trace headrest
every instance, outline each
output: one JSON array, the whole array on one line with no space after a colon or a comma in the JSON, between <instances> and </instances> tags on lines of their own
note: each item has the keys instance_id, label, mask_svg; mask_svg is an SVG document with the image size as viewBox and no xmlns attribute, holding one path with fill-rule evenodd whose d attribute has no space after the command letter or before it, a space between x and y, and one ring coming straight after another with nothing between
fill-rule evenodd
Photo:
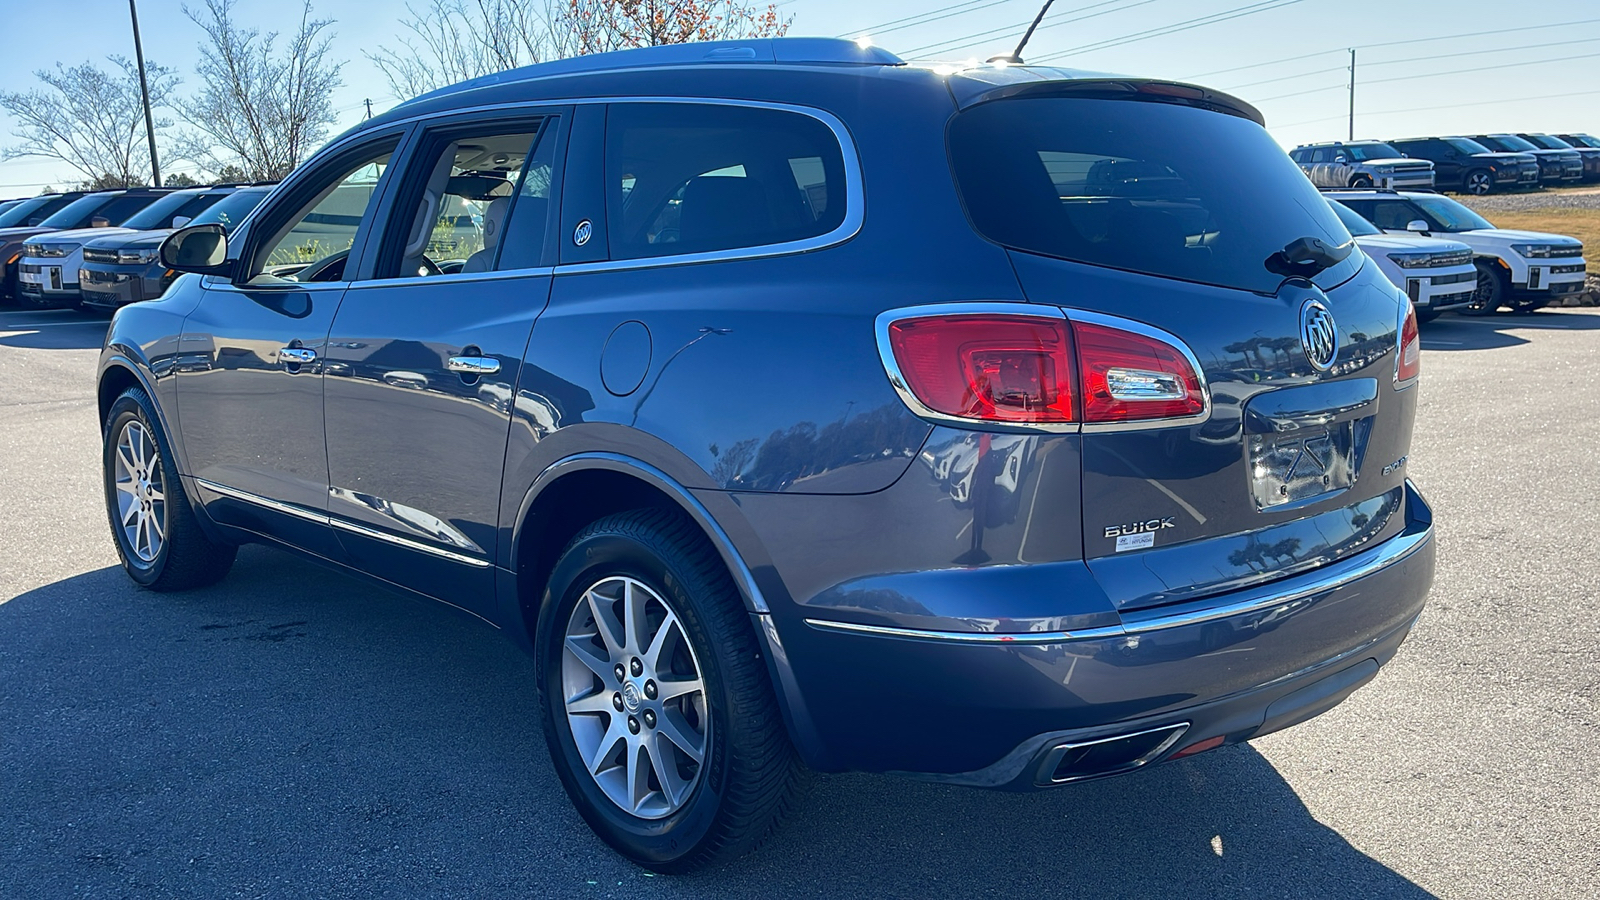
<instances>
[{"instance_id":1,"label":"headrest","mask_svg":"<svg viewBox=\"0 0 1600 900\"><path fill-rule=\"evenodd\" d=\"M746 242L751 234L763 234L770 231L774 226L763 185L758 179L748 177L700 176L690 180L684 190L680 218L680 239L684 244L720 247Z\"/></svg>"},{"instance_id":2,"label":"headrest","mask_svg":"<svg viewBox=\"0 0 1600 900\"><path fill-rule=\"evenodd\" d=\"M506 223L507 214L510 204L510 197L500 197L490 202L486 208L483 217L483 233L484 249L490 249L497 246L503 234Z\"/></svg>"}]
</instances>

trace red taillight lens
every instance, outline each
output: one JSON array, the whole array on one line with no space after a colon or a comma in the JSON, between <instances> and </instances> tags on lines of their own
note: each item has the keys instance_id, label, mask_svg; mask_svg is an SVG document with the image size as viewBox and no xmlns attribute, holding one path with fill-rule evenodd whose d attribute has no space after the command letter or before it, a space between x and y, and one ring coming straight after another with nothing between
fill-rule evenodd
<instances>
[{"instance_id":1,"label":"red taillight lens","mask_svg":"<svg viewBox=\"0 0 1600 900\"><path fill-rule=\"evenodd\" d=\"M904 319L888 325L891 350L909 389L923 405L936 413L984 421L1033 424L1069 423L1075 420L1071 380L1073 371L1070 333L1063 319L1024 315L984 314L956 315Z\"/></svg>"},{"instance_id":2,"label":"red taillight lens","mask_svg":"<svg viewBox=\"0 0 1600 900\"><path fill-rule=\"evenodd\" d=\"M1418 322L1414 307L1406 301L1404 316L1400 327L1398 347L1399 353L1396 368L1395 380L1397 385L1403 386L1415 380L1420 375L1420 335Z\"/></svg>"},{"instance_id":3,"label":"red taillight lens","mask_svg":"<svg viewBox=\"0 0 1600 900\"><path fill-rule=\"evenodd\" d=\"M1199 415L1205 408L1204 392L1194 367L1180 350L1166 342L1149 336L1101 324L1074 322L1073 327L1080 368L1085 422L1120 422Z\"/></svg>"}]
</instances>

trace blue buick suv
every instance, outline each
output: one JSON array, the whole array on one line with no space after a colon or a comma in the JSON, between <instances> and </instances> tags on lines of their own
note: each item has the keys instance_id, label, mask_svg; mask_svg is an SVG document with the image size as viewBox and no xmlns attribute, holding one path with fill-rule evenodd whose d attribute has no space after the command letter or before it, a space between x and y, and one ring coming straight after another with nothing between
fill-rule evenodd
<instances>
[{"instance_id":1,"label":"blue buick suv","mask_svg":"<svg viewBox=\"0 0 1600 900\"><path fill-rule=\"evenodd\" d=\"M223 578L241 542L271 543L483 618L533 654L549 753L573 803L602 839L644 867L679 872L752 848L798 798L808 770L890 772L951 784L1024 791L1126 772L1260 736L1325 712L1370 680L1397 651L1421 612L1435 566L1430 510L1406 477L1421 349L1411 305L1364 255L1247 103L1199 86L1016 64L933 70L843 40L781 39L660 47L554 62L474 80L415 99L334 139L235 227L192 225L165 240L162 261L181 274L163 297L117 311L98 367L105 493L111 529L127 575L154 591L188 590Z\"/></svg>"}]
</instances>

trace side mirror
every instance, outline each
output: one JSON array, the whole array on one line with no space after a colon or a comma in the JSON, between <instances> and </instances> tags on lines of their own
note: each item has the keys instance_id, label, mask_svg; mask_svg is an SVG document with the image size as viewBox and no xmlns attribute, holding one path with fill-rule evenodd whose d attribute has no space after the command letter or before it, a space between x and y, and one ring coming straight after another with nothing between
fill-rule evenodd
<instances>
[{"instance_id":1,"label":"side mirror","mask_svg":"<svg viewBox=\"0 0 1600 900\"><path fill-rule=\"evenodd\" d=\"M1418 220L1411 220L1406 226L1406 231L1411 232L1427 233L1430 229L1429 224L1424 220L1416 219Z\"/></svg>"},{"instance_id":2,"label":"side mirror","mask_svg":"<svg viewBox=\"0 0 1600 900\"><path fill-rule=\"evenodd\" d=\"M183 228L185 226L191 221L191 217L187 216L174 216L169 226L175 229Z\"/></svg>"},{"instance_id":3,"label":"side mirror","mask_svg":"<svg viewBox=\"0 0 1600 900\"><path fill-rule=\"evenodd\" d=\"M29 227L35 227L41 224L45 219L41 217L30 217L27 223Z\"/></svg>"},{"instance_id":4,"label":"side mirror","mask_svg":"<svg viewBox=\"0 0 1600 900\"><path fill-rule=\"evenodd\" d=\"M111 224L109 219L99 216L91 217L90 223L90 227L95 228L102 228L109 227Z\"/></svg>"},{"instance_id":5,"label":"side mirror","mask_svg":"<svg viewBox=\"0 0 1600 900\"><path fill-rule=\"evenodd\" d=\"M1348 162L1347 157L1341 154L1334 157L1334 163L1344 163Z\"/></svg>"},{"instance_id":6,"label":"side mirror","mask_svg":"<svg viewBox=\"0 0 1600 900\"><path fill-rule=\"evenodd\" d=\"M168 236L160 247L159 255L162 266L184 272L212 275L226 275L230 268L227 263L227 241L224 229L218 224L204 224L181 229Z\"/></svg>"}]
</instances>

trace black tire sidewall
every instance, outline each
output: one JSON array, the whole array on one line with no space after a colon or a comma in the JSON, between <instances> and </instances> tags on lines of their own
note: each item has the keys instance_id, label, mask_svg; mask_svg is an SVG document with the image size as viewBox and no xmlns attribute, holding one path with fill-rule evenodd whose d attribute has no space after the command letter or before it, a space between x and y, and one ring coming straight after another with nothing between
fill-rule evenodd
<instances>
[{"instance_id":1,"label":"black tire sidewall","mask_svg":"<svg viewBox=\"0 0 1600 900\"><path fill-rule=\"evenodd\" d=\"M1492 281L1495 286L1490 305L1480 308L1472 306L1464 307L1461 312L1468 315L1485 316L1496 314L1505 303L1507 291L1505 279L1489 265L1481 262L1476 265L1480 278L1486 274Z\"/></svg>"},{"instance_id":2,"label":"black tire sidewall","mask_svg":"<svg viewBox=\"0 0 1600 900\"><path fill-rule=\"evenodd\" d=\"M145 401L142 392L130 390L119 397L110 408L103 439L102 468L106 512L118 554L129 577L141 585L148 586L158 581L165 570L171 555L175 504L183 501L181 482L171 464L171 455L167 450L164 437ZM134 553L122 531L117 512L114 464L117 443L123 428L131 420L138 420L152 437L161 467L163 490L167 497L165 504L164 541L153 562L146 563Z\"/></svg>"},{"instance_id":3,"label":"black tire sidewall","mask_svg":"<svg viewBox=\"0 0 1600 900\"><path fill-rule=\"evenodd\" d=\"M694 852L715 826L727 788L729 769L726 749L731 726L717 643L709 635L691 592L696 586L683 570L627 534L599 532L578 539L564 554L550 577L536 628L536 668L542 717L553 764L581 814L595 832L625 856L651 864L668 865ZM672 603L697 658L705 684L711 728L707 762L689 800L676 813L658 820L639 819L617 808L590 776L578 752L562 707L561 654L569 615L591 585L611 576L629 576L647 584Z\"/></svg>"},{"instance_id":4,"label":"black tire sidewall","mask_svg":"<svg viewBox=\"0 0 1600 900\"><path fill-rule=\"evenodd\" d=\"M1488 177L1488 173L1484 170L1479 169L1468 172L1463 181L1463 188L1466 193L1474 195L1480 195L1472 189L1472 183L1475 176L1481 176ZM1482 194L1486 195L1493 192L1493 183L1491 178L1488 184Z\"/></svg>"}]
</instances>

